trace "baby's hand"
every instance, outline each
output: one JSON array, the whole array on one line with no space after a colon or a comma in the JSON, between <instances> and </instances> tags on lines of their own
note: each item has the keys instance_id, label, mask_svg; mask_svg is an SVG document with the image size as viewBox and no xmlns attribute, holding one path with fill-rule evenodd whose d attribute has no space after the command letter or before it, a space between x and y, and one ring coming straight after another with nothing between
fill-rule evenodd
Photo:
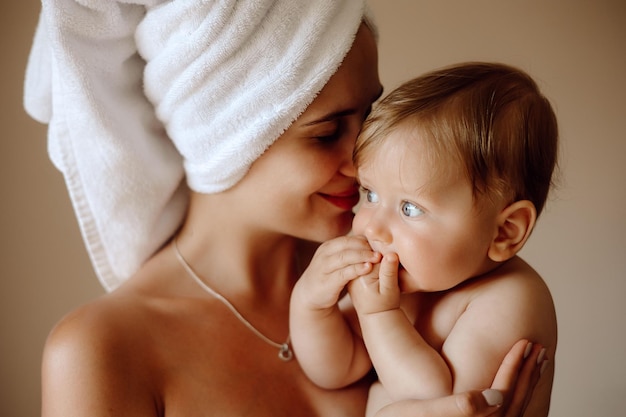
<instances>
[{"instance_id":1,"label":"baby's hand","mask_svg":"<svg viewBox=\"0 0 626 417\"><path fill-rule=\"evenodd\" d=\"M384 256L378 268L374 268L372 272L350 282L348 288L351 299L358 314L372 314L395 309L400 308L400 289L398 283L398 274L399 260L397 254L391 253Z\"/></svg>"},{"instance_id":2,"label":"baby's hand","mask_svg":"<svg viewBox=\"0 0 626 417\"><path fill-rule=\"evenodd\" d=\"M360 276L371 272L374 263L380 262L381 254L373 251L364 237L360 236L343 236L323 243L316 251L309 265L300 278L294 290L305 296L309 308L316 309L326 309L335 306L343 290L348 282Z\"/></svg>"}]
</instances>

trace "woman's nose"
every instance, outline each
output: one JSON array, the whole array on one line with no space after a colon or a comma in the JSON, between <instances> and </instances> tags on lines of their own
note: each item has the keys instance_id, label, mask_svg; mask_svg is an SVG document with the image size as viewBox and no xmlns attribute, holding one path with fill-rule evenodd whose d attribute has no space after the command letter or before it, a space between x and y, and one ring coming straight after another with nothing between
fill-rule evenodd
<instances>
[{"instance_id":1,"label":"woman's nose","mask_svg":"<svg viewBox=\"0 0 626 417\"><path fill-rule=\"evenodd\" d=\"M345 141L348 143L341 148L341 163L339 168L339 172L344 176L353 178L356 177L356 169L352 158L354 147L354 141Z\"/></svg>"}]
</instances>

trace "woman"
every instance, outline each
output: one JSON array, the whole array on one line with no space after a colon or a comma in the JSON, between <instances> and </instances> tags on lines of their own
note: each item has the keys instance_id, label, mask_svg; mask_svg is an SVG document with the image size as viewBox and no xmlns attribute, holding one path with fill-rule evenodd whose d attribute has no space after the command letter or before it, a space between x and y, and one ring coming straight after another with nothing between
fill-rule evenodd
<instances>
[{"instance_id":1,"label":"woman","mask_svg":"<svg viewBox=\"0 0 626 417\"><path fill-rule=\"evenodd\" d=\"M368 379L342 390L328 391L317 388L304 376L289 347L288 324L289 297L294 284L320 242L349 232L358 196L351 157L354 141L370 108L383 89L378 78L375 40L360 3L354 0L317 2L275 1L209 3L200 1L150 2L149 6L61 0L44 4L43 19L31 60L29 97L39 97L32 70L40 50L53 51L57 74L52 80L52 110L38 118L50 122L52 159L64 172L92 259L104 284L113 291L67 315L54 329L45 345L43 368L43 416L284 415L312 416L321 415L364 416ZM486 403L501 403L495 391L477 392L430 401L395 404L380 415L481 416L497 411ZM519 382L506 416L520 415L537 373L535 349L518 375L519 359L526 343L514 346L493 386L507 392ZM184 161L184 173L191 192L178 186L183 172L179 154ZM163 139L158 123L164 126L175 147ZM137 97L142 82L149 102ZM44 37L52 44L51 50L41 47ZM135 47L147 65L137 58Z\"/></svg>"}]
</instances>

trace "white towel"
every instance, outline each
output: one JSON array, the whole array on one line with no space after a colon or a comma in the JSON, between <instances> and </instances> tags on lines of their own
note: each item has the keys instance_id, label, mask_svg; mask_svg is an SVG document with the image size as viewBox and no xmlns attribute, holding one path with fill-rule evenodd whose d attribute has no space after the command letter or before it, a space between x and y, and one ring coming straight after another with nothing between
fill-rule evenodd
<instances>
[{"instance_id":1,"label":"white towel","mask_svg":"<svg viewBox=\"0 0 626 417\"><path fill-rule=\"evenodd\" d=\"M27 68L24 99L26 110L36 119L49 125L49 156L64 176L95 271L106 289L112 290L133 273L174 234L184 217L188 194L187 184L194 191L210 193L228 189L244 176L252 162L302 113L338 67L350 47L364 13L363 0L188 0L158 1L45 0Z\"/></svg>"}]
</instances>

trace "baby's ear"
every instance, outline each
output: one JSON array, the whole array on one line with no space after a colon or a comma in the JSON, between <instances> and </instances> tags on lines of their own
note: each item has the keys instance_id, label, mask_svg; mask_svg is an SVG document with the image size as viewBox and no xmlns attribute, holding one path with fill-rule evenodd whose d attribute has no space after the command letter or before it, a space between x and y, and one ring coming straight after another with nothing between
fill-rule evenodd
<instances>
[{"instance_id":1,"label":"baby's ear","mask_svg":"<svg viewBox=\"0 0 626 417\"><path fill-rule=\"evenodd\" d=\"M503 262L511 258L520 251L530 235L535 224L537 216L536 208L532 202L528 200L521 200L513 203L503 209L498 216L497 225L498 228L497 233L489 248L488 255L491 260L497 262Z\"/></svg>"}]
</instances>

